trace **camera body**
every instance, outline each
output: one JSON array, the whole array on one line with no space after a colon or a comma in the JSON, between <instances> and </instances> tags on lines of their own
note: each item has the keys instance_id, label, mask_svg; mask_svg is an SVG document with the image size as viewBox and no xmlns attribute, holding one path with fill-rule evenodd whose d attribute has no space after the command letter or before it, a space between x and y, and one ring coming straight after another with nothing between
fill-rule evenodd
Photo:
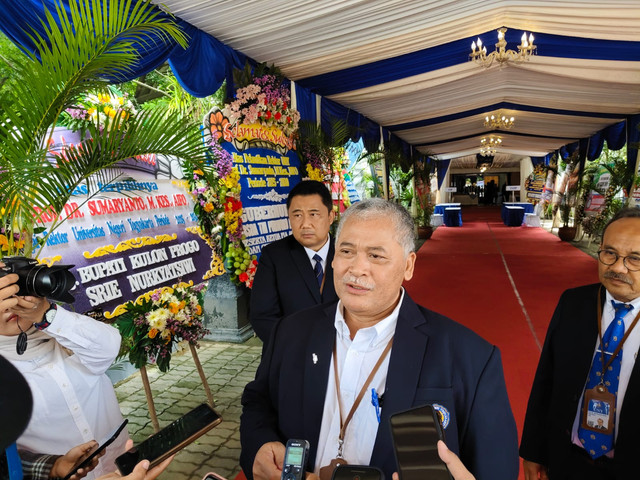
<instances>
[{"instance_id":1,"label":"camera body","mask_svg":"<svg viewBox=\"0 0 640 480\"><path fill-rule=\"evenodd\" d=\"M17 284L20 289L17 295L22 296L33 296L42 297L66 303L70 303L74 302L74 298L69 292L75 286L76 280L74 276L69 270L74 265L55 265L50 267L46 265L37 263L37 260L24 257L15 256L11 256L0 259L6 266L0 269L0 277L13 273L17 274L19 278Z\"/></svg>"}]
</instances>

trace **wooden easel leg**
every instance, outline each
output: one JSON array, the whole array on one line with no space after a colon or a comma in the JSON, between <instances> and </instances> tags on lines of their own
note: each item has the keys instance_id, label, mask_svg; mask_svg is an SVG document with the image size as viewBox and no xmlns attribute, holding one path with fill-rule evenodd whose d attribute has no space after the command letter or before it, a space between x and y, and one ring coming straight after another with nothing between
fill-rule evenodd
<instances>
[{"instance_id":1,"label":"wooden easel leg","mask_svg":"<svg viewBox=\"0 0 640 480\"><path fill-rule=\"evenodd\" d=\"M140 369L143 384L145 392L148 405L148 409L154 430L157 433L160 429L158 421L152 394L148 377L146 369L146 366L142 366Z\"/></svg>"},{"instance_id":2,"label":"wooden easel leg","mask_svg":"<svg viewBox=\"0 0 640 480\"><path fill-rule=\"evenodd\" d=\"M215 405L212 394L205 375L198 356L196 348L191 343L189 345L193 359L198 371L210 405L213 408L215 408Z\"/></svg>"}]
</instances>

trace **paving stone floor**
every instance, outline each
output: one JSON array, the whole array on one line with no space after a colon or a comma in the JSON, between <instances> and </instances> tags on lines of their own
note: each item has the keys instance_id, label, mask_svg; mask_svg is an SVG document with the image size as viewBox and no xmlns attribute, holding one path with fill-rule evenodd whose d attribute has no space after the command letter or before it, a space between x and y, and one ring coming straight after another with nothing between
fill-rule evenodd
<instances>
[{"instance_id":1,"label":"paving stone floor","mask_svg":"<svg viewBox=\"0 0 640 480\"><path fill-rule=\"evenodd\" d=\"M240 400L244 386L253 379L259 362L262 348L259 341L254 338L243 344L236 344L220 342L201 342L198 354L214 398L216 409L223 418L222 423L181 451L168 468L159 478L165 480L200 480L208 471L214 471L227 478L233 480L240 470L239 463L240 446L239 437ZM206 402L207 398L189 349L173 355L169 372L163 373L153 366L147 369L159 422L161 428L201 403ZM123 416L129 419L129 433L136 444L153 433L140 373L136 373L116 385L116 392Z\"/></svg>"}]
</instances>

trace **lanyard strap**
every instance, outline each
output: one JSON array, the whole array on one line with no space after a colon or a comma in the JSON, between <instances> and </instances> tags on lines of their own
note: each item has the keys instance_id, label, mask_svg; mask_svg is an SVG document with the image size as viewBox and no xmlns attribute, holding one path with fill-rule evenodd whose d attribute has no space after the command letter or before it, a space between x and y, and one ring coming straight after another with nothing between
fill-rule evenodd
<instances>
[{"instance_id":1,"label":"lanyard strap","mask_svg":"<svg viewBox=\"0 0 640 480\"><path fill-rule=\"evenodd\" d=\"M363 385L348 414L346 420L343 421L341 399L337 361L337 349L335 341L334 344L333 352L334 368L334 376L339 410L340 422L339 445L338 457L342 459L342 447L344 440L346 429L363 397L375 375L389 351L390 351L393 341L393 336L387 344Z\"/></svg>"},{"instance_id":2,"label":"lanyard strap","mask_svg":"<svg viewBox=\"0 0 640 480\"><path fill-rule=\"evenodd\" d=\"M601 385L604 381L604 375L606 371L621 350L624 343L640 318L640 310L629 327L625 332L624 336L619 343L606 364L604 360L604 349L602 331L602 310L601 295L602 285L598 291L597 300L597 309L598 331L600 343L601 360L602 366Z\"/></svg>"}]
</instances>

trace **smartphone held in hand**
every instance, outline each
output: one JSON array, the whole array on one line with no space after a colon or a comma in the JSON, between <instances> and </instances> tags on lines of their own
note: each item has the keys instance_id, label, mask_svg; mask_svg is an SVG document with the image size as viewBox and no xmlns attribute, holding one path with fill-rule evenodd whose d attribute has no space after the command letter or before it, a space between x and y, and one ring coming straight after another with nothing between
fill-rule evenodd
<instances>
[{"instance_id":1,"label":"smartphone held in hand","mask_svg":"<svg viewBox=\"0 0 640 480\"><path fill-rule=\"evenodd\" d=\"M446 466L439 456L437 448L438 440L444 440L444 433L438 413L431 404L392 414L390 421L394 447L400 480L453 480Z\"/></svg>"},{"instance_id":2,"label":"smartphone held in hand","mask_svg":"<svg viewBox=\"0 0 640 480\"><path fill-rule=\"evenodd\" d=\"M123 454L116 458L116 464L123 475L127 475L132 472L136 464L145 459L150 462L150 468L160 463L194 441L220 423L222 419L219 414L208 405L203 403L158 432Z\"/></svg>"},{"instance_id":3,"label":"smartphone held in hand","mask_svg":"<svg viewBox=\"0 0 640 480\"><path fill-rule=\"evenodd\" d=\"M63 480L67 480L76 473L79 469L87 467L95 457L102 453L105 449L115 441L129 421L125 418L122 423L93 449L84 456L79 461L64 478Z\"/></svg>"}]
</instances>

